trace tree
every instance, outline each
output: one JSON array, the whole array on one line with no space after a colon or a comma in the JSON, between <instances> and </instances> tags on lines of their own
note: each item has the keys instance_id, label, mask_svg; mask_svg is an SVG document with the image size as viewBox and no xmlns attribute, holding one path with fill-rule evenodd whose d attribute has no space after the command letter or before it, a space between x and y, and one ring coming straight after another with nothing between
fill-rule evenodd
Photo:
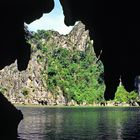
<instances>
[{"instance_id":1,"label":"tree","mask_svg":"<svg viewBox=\"0 0 140 140\"><path fill-rule=\"evenodd\" d=\"M63 93L69 100L73 99L79 103L87 102L88 103L92 103L95 101L99 101L103 99L104 85L104 83L99 84L99 81L101 81L101 77L100 76L103 71L103 66L101 69L101 66L97 63L96 65L96 56L90 53L94 50L92 48L88 48L87 47L88 51L83 52L76 50L69 50L65 48L54 48L51 57L48 55L51 55L47 53L46 56L49 57L48 66L48 77L47 81L48 85L48 89L52 91L53 92L55 92L56 86L60 87L60 88L63 92ZM100 67L100 69L97 68ZM84 55L84 60L83 58Z\"/></svg>"},{"instance_id":2,"label":"tree","mask_svg":"<svg viewBox=\"0 0 140 140\"><path fill-rule=\"evenodd\" d=\"M120 85L120 87L119 85L115 94L115 101L120 102L128 102L128 93L125 89L123 85Z\"/></svg>"},{"instance_id":3,"label":"tree","mask_svg":"<svg viewBox=\"0 0 140 140\"><path fill-rule=\"evenodd\" d=\"M38 31L35 35L35 42L37 42L38 49L43 53L41 54L43 54L41 58L39 56L39 61L41 61L45 66L46 64L47 65L47 69L44 65L44 69L41 72L43 82L47 89L47 90L51 91L56 96L57 92L58 87L62 92L64 96L69 100L67 101L74 100L80 104L84 102L88 103L99 102L104 99L103 95L105 87L104 84L103 79L103 75L104 69L102 64L100 60L98 62L94 52L93 47L91 41L88 41L86 47L84 51L76 50L77 46L73 46L71 47L76 49L70 49L58 47L57 45L52 42L51 43L45 42L47 43L42 42L42 37L43 39L50 34L43 31ZM43 63L43 59L47 59L47 63Z\"/></svg>"},{"instance_id":4,"label":"tree","mask_svg":"<svg viewBox=\"0 0 140 140\"><path fill-rule=\"evenodd\" d=\"M128 99L130 103L132 99L132 101L136 101L138 96L138 93L134 92L136 91L131 91L128 95Z\"/></svg>"}]
</instances>

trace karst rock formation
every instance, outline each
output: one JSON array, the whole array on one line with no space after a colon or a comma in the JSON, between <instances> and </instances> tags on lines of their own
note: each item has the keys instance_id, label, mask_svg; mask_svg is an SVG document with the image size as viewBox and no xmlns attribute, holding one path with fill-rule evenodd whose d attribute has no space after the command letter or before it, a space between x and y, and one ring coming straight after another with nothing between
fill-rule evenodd
<instances>
[{"instance_id":1,"label":"karst rock formation","mask_svg":"<svg viewBox=\"0 0 140 140\"><path fill-rule=\"evenodd\" d=\"M140 72L139 61L139 44L140 46L139 35L140 28L139 23L139 12L140 14L139 3L136 1L129 1L113 0L115 1L107 0L109 1L101 0L60 0L61 4L62 4L65 17L65 21L66 25L74 25L75 22L80 20L85 24L87 29L89 29L91 38L94 40L94 47L97 57L102 52L101 59L104 65L105 73L105 85L106 83L105 99L109 100L114 98L114 94L120 77L121 75L123 84L128 91L134 90L134 79L137 74L138 76ZM24 28L24 22L29 23L42 16L42 14L46 12L50 12L53 8L54 4L53 0L15 0L11 1L10 0L6 1L2 1L0 5L1 31L1 35L0 40L1 44L0 49L0 69L1 69L17 60L18 68L20 71L26 69L28 62L30 58L30 45L26 42ZM11 135L15 132L16 128L22 117L22 114L15 109L15 112L10 109L9 104L2 95L0 98L0 112L2 115L0 118L0 133L4 135L4 133Z\"/></svg>"}]
</instances>

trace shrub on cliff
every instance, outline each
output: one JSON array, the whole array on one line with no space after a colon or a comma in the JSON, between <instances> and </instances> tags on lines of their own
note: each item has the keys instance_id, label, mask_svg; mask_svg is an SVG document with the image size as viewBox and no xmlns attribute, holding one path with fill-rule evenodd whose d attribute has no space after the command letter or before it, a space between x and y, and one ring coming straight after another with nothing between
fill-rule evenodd
<instances>
[{"instance_id":1,"label":"shrub on cliff","mask_svg":"<svg viewBox=\"0 0 140 140\"><path fill-rule=\"evenodd\" d=\"M132 101L136 101L138 96L138 95L139 94L134 91L130 92L130 93L126 91L126 90L122 84L120 87L119 85L115 94L115 99L113 99L117 102L121 102L130 103Z\"/></svg>"},{"instance_id":2,"label":"shrub on cliff","mask_svg":"<svg viewBox=\"0 0 140 140\"><path fill-rule=\"evenodd\" d=\"M96 59L95 53L93 56L93 50L92 46L88 45L86 51L70 50L69 50L65 48L54 48L53 47L52 53L47 53L51 51L46 51L46 57L49 58L48 61L48 68L47 70L43 70L43 73L47 73L47 77L46 82L47 82L48 90L49 90L55 94L56 94L56 90L58 86L62 91L65 96L69 100L73 99L79 103L79 104L84 102L89 103L98 102L102 100L103 100L104 85L103 81L100 76L102 75L103 71L103 66L102 66L100 61L99 60L96 64L97 57ZM46 48L48 49L52 49L52 48ZM43 75L46 76L46 74Z\"/></svg>"},{"instance_id":3,"label":"shrub on cliff","mask_svg":"<svg viewBox=\"0 0 140 140\"><path fill-rule=\"evenodd\" d=\"M120 87L119 85L115 94L115 99L114 100L118 102L128 102L128 93L122 84Z\"/></svg>"}]
</instances>

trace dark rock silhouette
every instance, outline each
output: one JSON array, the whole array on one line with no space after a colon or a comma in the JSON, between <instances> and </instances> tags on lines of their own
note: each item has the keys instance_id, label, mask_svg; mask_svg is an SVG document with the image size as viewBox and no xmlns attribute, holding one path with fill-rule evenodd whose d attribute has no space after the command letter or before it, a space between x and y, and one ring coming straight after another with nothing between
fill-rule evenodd
<instances>
[{"instance_id":1,"label":"dark rock silhouette","mask_svg":"<svg viewBox=\"0 0 140 140\"><path fill-rule=\"evenodd\" d=\"M119 78L121 74L123 84L128 91L135 89L134 88L134 79L136 75L139 75L140 71L138 62L139 58L139 44L140 46L139 35L140 30L139 21L139 15L140 11L138 2L129 2L117 0L112 1L110 0L107 1L103 0L60 0L61 4L62 4L65 16L65 21L66 25L74 25L75 21L79 20L83 22L90 31L90 35L94 40L94 48L97 56L102 52L100 59L101 59L104 65L105 71L105 79L106 87L105 96L106 100L114 98L114 93L119 82ZM0 43L0 69L1 69L17 60L19 71L26 69L28 62L30 58L30 45L26 42L25 35L24 26L24 22L29 23L38 18L41 17L44 12L50 12L53 8L54 5L53 0L16 0L10 1L1 1L0 8L0 20L1 32ZM3 115L0 119L0 133L7 132L4 134L8 134L15 135L17 125L22 118L20 113L1 96L0 97L0 113ZM9 120L10 116L14 116L17 118ZM5 115L10 114L8 117ZM11 133L10 130L14 130ZM9 110L11 110L9 114Z\"/></svg>"},{"instance_id":2,"label":"dark rock silhouette","mask_svg":"<svg viewBox=\"0 0 140 140\"><path fill-rule=\"evenodd\" d=\"M119 78L121 75L123 84L128 91L134 90L134 80L136 76L140 74L140 69L138 59L139 61L140 47L140 41L139 37L140 29L140 23L139 21L140 11L138 2L132 2L117 0L113 1L109 0L108 1L102 0L88 0L84 1L80 0L60 0L62 5L65 17L65 24L69 26L69 25L73 25L77 21L81 21L85 24L87 29L89 29L91 38L94 40L94 47L97 57L99 56L101 51L102 53L100 58L104 65L104 71L105 71L104 75L106 87L105 96L104 94L106 100L112 99L114 98L114 94L119 83Z\"/></svg>"},{"instance_id":3,"label":"dark rock silhouette","mask_svg":"<svg viewBox=\"0 0 140 140\"><path fill-rule=\"evenodd\" d=\"M0 68L1 70L4 66L9 65L15 61L17 58L18 68L20 70L24 70L27 68L28 62L30 58L30 45L26 42L25 35L24 26L24 22L29 23L42 16L44 12L49 12L53 9L54 5L53 0L25 0L17 1L19 0L16 0L12 1L3 1L0 5L0 17L1 23L0 21L1 29L1 42L0 53L1 51L0 58Z\"/></svg>"},{"instance_id":4,"label":"dark rock silhouette","mask_svg":"<svg viewBox=\"0 0 140 140\"><path fill-rule=\"evenodd\" d=\"M17 133L17 129L19 122L23 119L23 115L21 111L16 109L4 96L4 95L0 93L0 136L1 140L3 138L11 137L12 138L16 138L18 136Z\"/></svg>"},{"instance_id":5,"label":"dark rock silhouette","mask_svg":"<svg viewBox=\"0 0 140 140\"><path fill-rule=\"evenodd\" d=\"M51 11L53 9L54 5L54 1L52 0L14 0L10 1L10 0L6 1L2 0L0 4L0 28L1 26L0 32L1 36L0 37L0 69L2 69L6 66L9 65L17 60L18 70L22 71L26 69L28 65L28 61L30 60L30 46L26 41L24 27L24 22L29 23L41 17L43 13L47 13ZM17 136L17 127L19 123L22 119L23 117L22 113L18 110L1 94L0 95L0 137L10 137L10 139Z\"/></svg>"}]
</instances>

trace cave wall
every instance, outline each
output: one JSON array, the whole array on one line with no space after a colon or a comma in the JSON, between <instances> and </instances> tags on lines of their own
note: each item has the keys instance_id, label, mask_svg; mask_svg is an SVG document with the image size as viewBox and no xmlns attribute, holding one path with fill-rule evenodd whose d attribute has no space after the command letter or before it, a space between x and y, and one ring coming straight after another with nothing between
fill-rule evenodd
<instances>
[{"instance_id":1,"label":"cave wall","mask_svg":"<svg viewBox=\"0 0 140 140\"><path fill-rule=\"evenodd\" d=\"M74 24L77 21L81 21L85 24L87 29L89 29L91 38L94 40L94 48L97 56L99 55L102 49L101 61L102 61L104 65L104 71L105 71L104 75L106 87L105 95L105 99L109 100L114 98L114 94L119 83L119 79L121 75L123 84L128 91L134 90L134 80L136 76L140 74L139 59L140 48L139 47L140 43L139 38L140 27L139 16L140 11L138 2L132 2L117 0L112 1L110 0L107 1L103 0L88 0L84 1L78 0L60 0L64 12L65 18L65 24L69 26Z\"/></svg>"},{"instance_id":2,"label":"cave wall","mask_svg":"<svg viewBox=\"0 0 140 140\"><path fill-rule=\"evenodd\" d=\"M44 14L42 13L48 13L53 9L54 5L54 4L53 0L19 0L21 1L17 0L9 1L11 0L7 1L2 1L0 5L0 24L1 28L0 33L1 34L0 41L0 69L4 68L6 65L10 65L12 63L17 59L18 67L19 70L24 70L27 68L28 62L30 58L30 45L26 42L25 35L24 27L24 23L28 23L28 24L35 20L39 18Z\"/></svg>"},{"instance_id":3,"label":"cave wall","mask_svg":"<svg viewBox=\"0 0 140 140\"><path fill-rule=\"evenodd\" d=\"M91 38L94 40L94 49L98 57L102 49L101 59L104 65L105 71L105 81L106 85L105 98L108 99L113 99L115 91L119 81L119 77L122 76L122 81L126 89L130 91L134 89L134 79L136 75L139 75L140 68L138 63L139 57L139 33L140 29L139 24L139 15L140 11L138 2L128 2L117 0L113 1L109 0L108 1L102 0L88 0L84 1L78 0L60 0L63 10L65 17L65 24L69 26L74 25L76 21L81 21L85 24L87 29L89 29ZM1 20L0 24L2 28L1 29L0 65L0 69L4 68L6 65L10 65L12 63L17 59L18 67L19 70L23 70L27 68L30 57L30 45L26 42L25 35L24 26L24 22L29 23L41 17L43 13L49 13L53 9L54 5L53 0L23 0L21 1L15 0L13 1L6 1L1 3L0 8L0 16Z\"/></svg>"},{"instance_id":4,"label":"cave wall","mask_svg":"<svg viewBox=\"0 0 140 140\"><path fill-rule=\"evenodd\" d=\"M52 0L11 0L13 1L7 0L9 1L1 1L0 6L0 58L0 69L2 69L6 66L9 65L17 60L18 71L19 70L21 71L27 69L28 63L30 59L30 46L31 45L26 42L26 34L24 28L24 22L29 23L39 18L44 14L42 13L48 13L53 9L54 5L54 1ZM23 119L23 115L21 111L16 109L0 92L0 139L8 139L7 136L11 139L16 139L17 135L17 129L19 122Z\"/></svg>"},{"instance_id":5,"label":"cave wall","mask_svg":"<svg viewBox=\"0 0 140 140\"><path fill-rule=\"evenodd\" d=\"M101 61L103 62L105 70L105 82L106 84L105 99L113 99L114 95L120 76L122 77L122 81L126 89L130 91L134 89L134 85L133 82L136 75L139 75L140 71L139 64L139 44L140 46L139 35L140 28L139 23L139 15L140 11L138 2L134 1L127 2L129 1L113 0L115 1L107 0L109 1L101 0L60 0L61 4L62 4L65 17L65 25L74 25L75 22L80 20L85 24L87 29L89 29L91 38L94 40L94 48L97 56L99 55L102 49ZM12 1L2 1L0 5L0 23L1 27L0 48L0 69L1 69L17 60L19 70L23 70L27 68L28 62L30 58L30 45L26 42L25 35L24 26L24 22L29 23L42 16L43 13L49 13L53 9L54 5L53 0L14 0ZM14 126L14 120L12 123L12 113L15 114L17 113L11 111L9 117L4 117L0 118L0 132L9 132L13 125L14 131L18 121L18 123L20 122L22 114L18 112L19 118L17 114L17 121ZM8 103L1 95L0 113L5 112L3 116L6 116L6 110L9 108ZM2 123L8 121L5 119L9 119L8 123ZM9 126L11 125L8 130L5 129Z\"/></svg>"}]
</instances>

